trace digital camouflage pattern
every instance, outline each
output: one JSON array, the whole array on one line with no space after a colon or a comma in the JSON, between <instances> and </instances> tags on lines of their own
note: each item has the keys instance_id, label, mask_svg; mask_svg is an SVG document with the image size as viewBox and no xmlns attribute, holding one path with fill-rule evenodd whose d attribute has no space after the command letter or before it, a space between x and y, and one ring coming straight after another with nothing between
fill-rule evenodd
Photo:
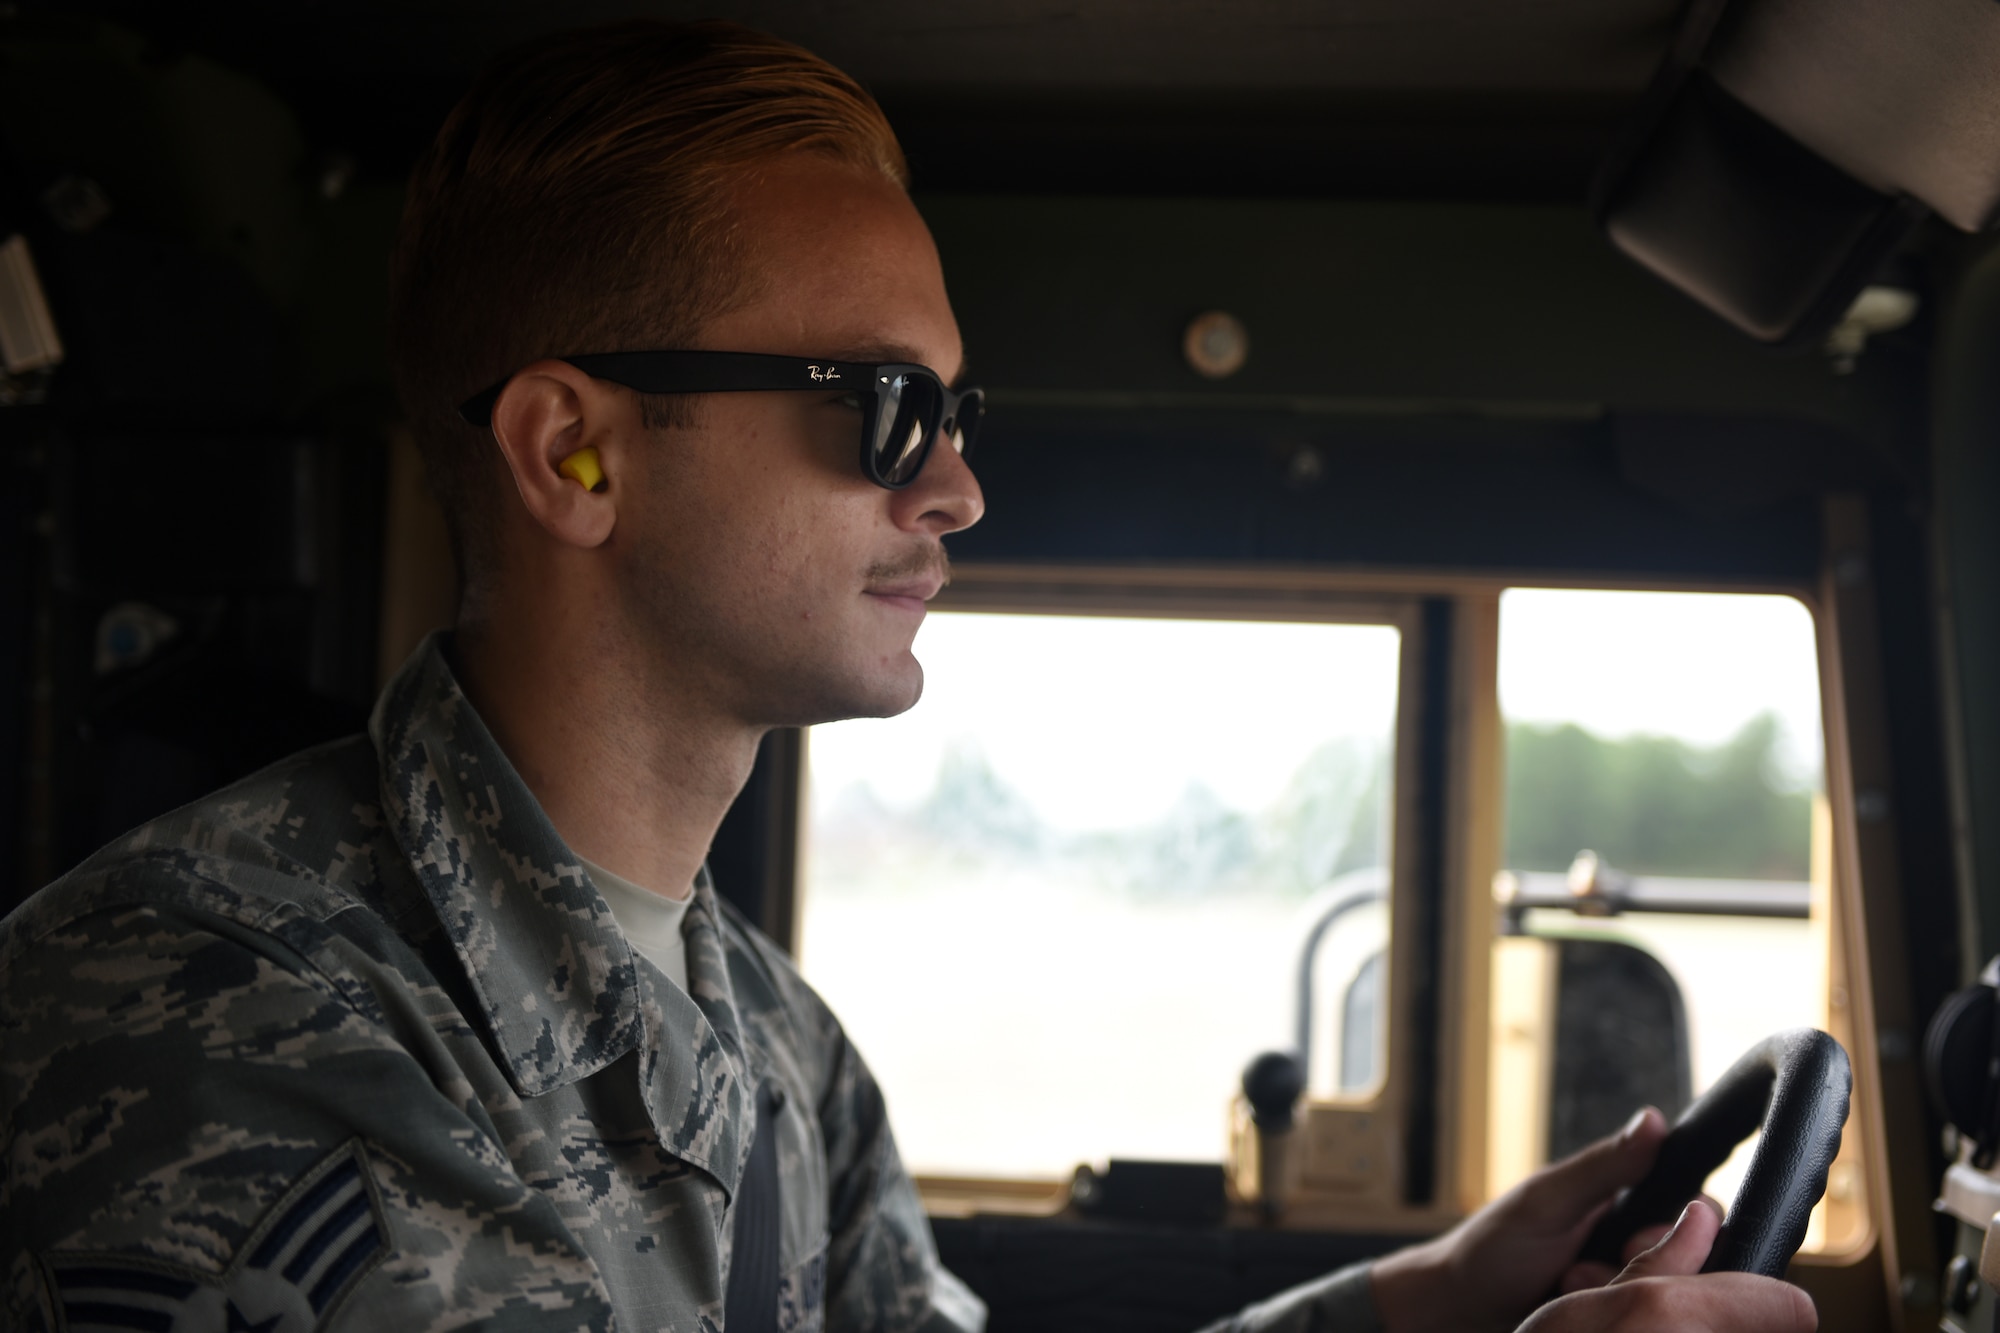
<instances>
[{"instance_id":1,"label":"digital camouflage pattern","mask_svg":"<svg viewBox=\"0 0 2000 1333\"><path fill-rule=\"evenodd\" d=\"M386 690L367 735L306 752L123 837L0 924L0 1307L7 1329L351 1329L720 1330L736 1190L749 1154L755 1089L768 1080L780 1090L780 1326L787 1329L979 1330L984 1308L939 1262L917 1195L898 1160L878 1088L832 1015L775 948L719 903L704 875L686 919L689 994L628 947L601 898L462 694L434 637Z\"/></svg>"},{"instance_id":2,"label":"digital camouflage pattern","mask_svg":"<svg viewBox=\"0 0 2000 1333\"><path fill-rule=\"evenodd\" d=\"M1235 1316L1206 1327L1200 1333L1383 1333L1370 1286L1369 1266L1364 1263L1351 1266L1325 1278L1289 1289L1266 1301L1252 1305Z\"/></svg>"}]
</instances>

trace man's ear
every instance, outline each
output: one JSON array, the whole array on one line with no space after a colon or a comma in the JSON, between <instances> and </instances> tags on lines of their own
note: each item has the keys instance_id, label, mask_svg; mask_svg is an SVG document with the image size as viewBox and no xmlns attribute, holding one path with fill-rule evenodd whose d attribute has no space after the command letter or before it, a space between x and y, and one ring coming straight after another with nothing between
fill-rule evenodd
<instances>
[{"instance_id":1,"label":"man's ear","mask_svg":"<svg viewBox=\"0 0 2000 1333\"><path fill-rule=\"evenodd\" d=\"M619 433L613 427L623 403L603 385L564 361L542 360L523 369L511 379L494 404L491 420L492 432L526 509L539 526L560 542L585 549L600 546L609 538L617 520L617 475L621 452L611 444ZM587 449L596 466L579 466L575 456ZM602 477L589 488L577 477Z\"/></svg>"}]
</instances>

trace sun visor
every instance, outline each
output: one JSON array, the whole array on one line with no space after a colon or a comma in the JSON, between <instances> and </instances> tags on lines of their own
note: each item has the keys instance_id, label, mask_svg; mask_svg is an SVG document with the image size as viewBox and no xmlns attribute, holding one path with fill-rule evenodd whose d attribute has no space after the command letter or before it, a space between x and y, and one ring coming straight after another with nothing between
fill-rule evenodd
<instances>
[{"instance_id":1,"label":"sun visor","mask_svg":"<svg viewBox=\"0 0 2000 1333\"><path fill-rule=\"evenodd\" d=\"M1599 174L1592 203L1600 224L1617 248L1755 338L1773 344L1800 344L1823 338L1916 224L1933 212L1964 230L1982 229L2000 218L2000 30L2000 5L1948 0L1737 0L1731 5L1697 4L1633 127Z\"/></svg>"},{"instance_id":2,"label":"sun visor","mask_svg":"<svg viewBox=\"0 0 2000 1333\"><path fill-rule=\"evenodd\" d=\"M1672 105L1605 200L1600 222L1617 248L1757 339L1772 343L1803 341L1825 334L1926 209L1912 200L1871 190L1796 142L1719 87L1705 71L1695 69L1682 83Z\"/></svg>"}]
</instances>

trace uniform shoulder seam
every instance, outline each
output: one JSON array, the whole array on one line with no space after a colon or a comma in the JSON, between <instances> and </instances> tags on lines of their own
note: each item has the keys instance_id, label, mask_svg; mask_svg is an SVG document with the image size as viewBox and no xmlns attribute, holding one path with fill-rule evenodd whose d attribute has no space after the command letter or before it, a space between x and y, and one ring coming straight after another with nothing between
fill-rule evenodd
<instances>
[{"instance_id":1,"label":"uniform shoulder seam","mask_svg":"<svg viewBox=\"0 0 2000 1333\"><path fill-rule=\"evenodd\" d=\"M148 893L135 889L76 904L76 909L53 914L32 934L8 932L8 938L0 939L0 973L13 955L36 946L58 931L76 926L90 918L132 909L148 909L229 923L271 941L276 948L261 955L317 989L330 991L358 1016L373 1021L346 988L299 943L286 938L277 927L285 916L322 925L350 910L367 908L365 903L350 901L325 917L310 917L288 901L262 900L257 912L232 912L210 894L205 901L182 893ZM199 885L202 889L227 892L227 887L204 873L183 871L171 887L182 889ZM150 860L164 849L147 849L138 856ZM190 929L205 930L198 919L187 921ZM228 941L228 934L204 930ZM237 940L239 947L250 947L245 941Z\"/></svg>"}]
</instances>

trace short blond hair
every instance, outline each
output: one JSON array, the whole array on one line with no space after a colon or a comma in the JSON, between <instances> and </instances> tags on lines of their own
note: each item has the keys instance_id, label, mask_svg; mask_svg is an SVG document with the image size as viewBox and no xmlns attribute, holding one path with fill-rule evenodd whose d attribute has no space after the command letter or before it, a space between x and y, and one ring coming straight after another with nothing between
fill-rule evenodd
<instances>
[{"instance_id":1,"label":"short blond hair","mask_svg":"<svg viewBox=\"0 0 2000 1333\"><path fill-rule=\"evenodd\" d=\"M456 403L544 355L678 346L745 289L741 247L729 220L730 185L758 162L802 150L875 171L907 187L906 160L880 107L856 81L803 48L731 23L630 20L540 39L502 54L482 71L414 170L391 269L390 336L394 375L462 565L484 558L497 462L489 435L458 419ZM648 424L665 424L673 416L653 402Z\"/></svg>"}]
</instances>

